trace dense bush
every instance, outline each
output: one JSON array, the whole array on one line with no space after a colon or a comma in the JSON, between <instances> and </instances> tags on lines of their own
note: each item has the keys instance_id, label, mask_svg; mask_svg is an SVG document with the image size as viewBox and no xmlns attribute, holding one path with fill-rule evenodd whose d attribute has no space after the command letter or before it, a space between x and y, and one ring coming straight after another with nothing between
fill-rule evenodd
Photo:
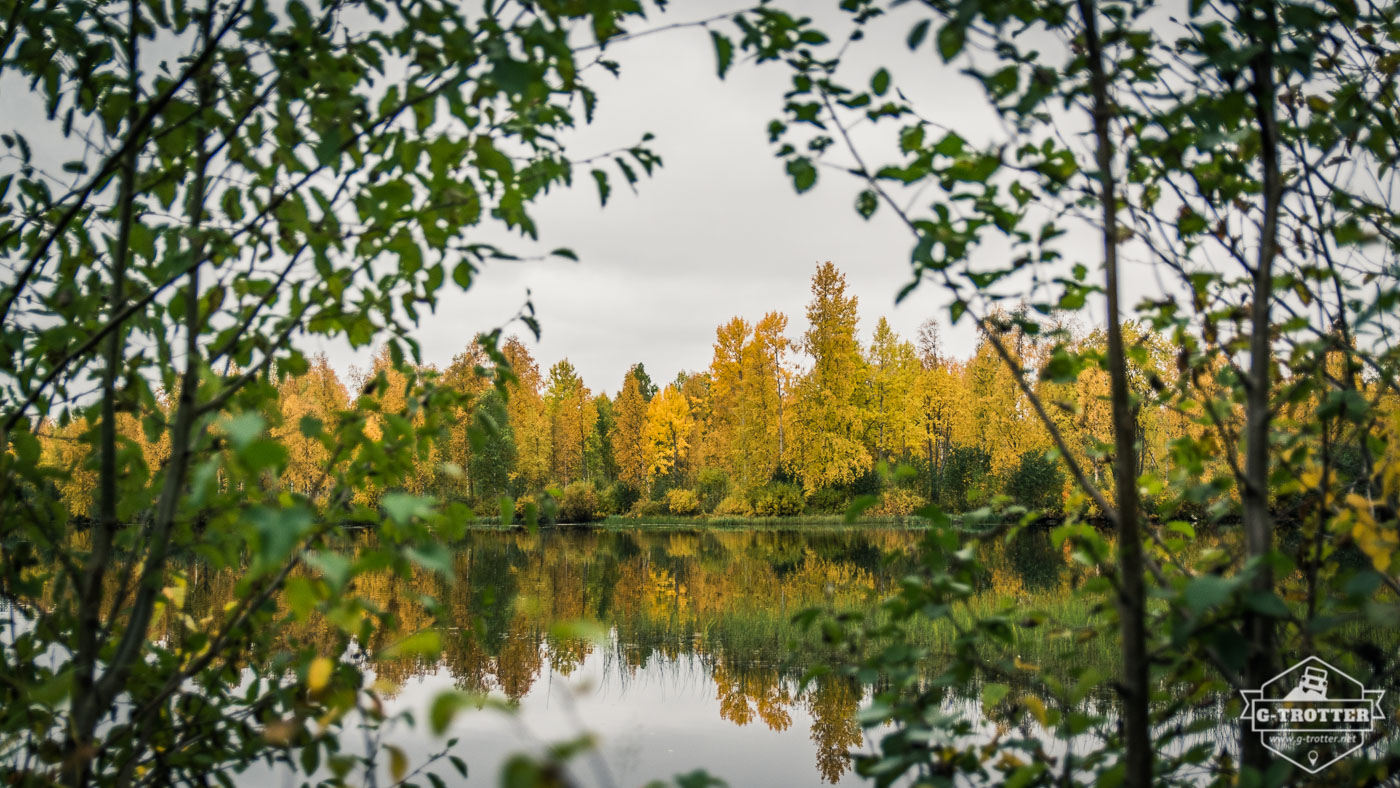
<instances>
[{"instance_id":1,"label":"dense bush","mask_svg":"<svg viewBox=\"0 0 1400 788\"><path fill-rule=\"evenodd\" d=\"M700 499L695 491L682 488L678 488L669 491L666 496L665 504L669 513L680 516L694 516L700 512Z\"/></svg>"},{"instance_id":2,"label":"dense bush","mask_svg":"<svg viewBox=\"0 0 1400 788\"><path fill-rule=\"evenodd\" d=\"M697 482L696 490L701 508L706 512L714 511L727 495L730 487L728 475L724 470L707 468L700 471Z\"/></svg>"},{"instance_id":3,"label":"dense bush","mask_svg":"<svg viewBox=\"0 0 1400 788\"><path fill-rule=\"evenodd\" d=\"M807 504L813 512L825 514L835 514L844 513L851 499L848 493L840 487L825 487L814 490L807 502Z\"/></svg>"},{"instance_id":4,"label":"dense bush","mask_svg":"<svg viewBox=\"0 0 1400 788\"><path fill-rule=\"evenodd\" d=\"M641 497L640 492L630 485L621 481L616 481L604 489L599 496L600 512L604 514L625 514L632 508Z\"/></svg>"},{"instance_id":5,"label":"dense bush","mask_svg":"<svg viewBox=\"0 0 1400 788\"><path fill-rule=\"evenodd\" d=\"M1015 503L1050 516L1057 516L1063 513L1063 492L1065 480L1058 463L1052 460L1039 450L1022 453L1018 465L1011 473L1006 483L1006 492Z\"/></svg>"},{"instance_id":6,"label":"dense bush","mask_svg":"<svg viewBox=\"0 0 1400 788\"><path fill-rule=\"evenodd\" d=\"M872 495L879 495L885 486L885 480L879 472L872 467L843 486L849 497Z\"/></svg>"},{"instance_id":7,"label":"dense bush","mask_svg":"<svg viewBox=\"0 0 1400 788\"><path fill-rule=\"evenodd\" d=\"M772 517L793 516L801 514L804 509L805 501L801 487L791 483L771 483L758 491L753 502L754 515L762 517Z\"/></svg>"},{"instance_id":8,"label":"dense bush","mask_svg":"<svg viewBox=\"0 0 1400 788\"><path fill-rule=\"evenodd\" d=\"M951 448L944 466L940 488L940 505L949 511L960 512L979 505L988 495L987 482L990 469L990 454L982 448L960 446Z\"/></svg>"},{"instance_id":9,"label":"dense bush","mask_svg":"<svg viewBox=\"0 0 1400 788\"><path fill-rule=\"evenodd\" d=\"M713 513L718 516L733 517L751 517L754 512L752 505L747 497L736 494L727 495L714 509Z\"/></svg>"},{"instance_id":10,"label":"dense bush","mask_svg":"<svg viewBox=\"0 0 1400 788\"><path fill-rule=\"evenodd\" d=\"M559 515L562 522L582 523L591 522L601 518L600 508L597 494L593 486L586 482L575 482L565 488L560 502Z\"/></svg>"},{"instance_id":11,"label":"dense bush","mask_svg":"<svg viewBox=\"0 0 1400 788\"><path fill-rule=\"evenodd\" d=\"M876 504L866 511L867 516L890 516L905 517L911 515L926 505L924 498L914 491L900 487L893 487L883 492Z\"/></svg>"}]
</instances>

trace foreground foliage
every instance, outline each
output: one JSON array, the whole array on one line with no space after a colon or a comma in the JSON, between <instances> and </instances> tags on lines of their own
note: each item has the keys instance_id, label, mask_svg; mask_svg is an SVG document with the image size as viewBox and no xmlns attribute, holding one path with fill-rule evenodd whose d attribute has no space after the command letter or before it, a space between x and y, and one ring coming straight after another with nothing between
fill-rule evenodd
<instances>
[{"instance_id":1,"label":"foreground foliage","mask_svg":"<svg viewBox=\"0 0 1400 788\"><path fill-rule=\"evenodd\" d=\"M418 346L408 335L421 310L434 308L445 287L469 288L484 261L511 255L473 239L484 226L535 238L529 205L549 189L568 186L589 160L568 157L559 134L593 118L596 96L579 74L605 43L643 13L640 6L489 4L478 14L451 3L289 2L274 8L261 0L50 4L7 0L0 7L0 75L7 93L26 82L47 113L0 135L0 253L7 273L0 298L0 592L0 771L9 785L165 784L219 780L257 760L281 761L335 784L387 762L397 781L407 766L393 753L349 751L339 738L349 719L374 727L385 718L379 695L353 657L395 614L356 592L356 578L369 571L452 573L444 547L470 515L461 505L438 506L404 486L425 460L432 438L447 429L489 451L498 430L450 418L465 402L461 389L413 368ZM306 335L386 348L351 399L322 362L314 367L295 346ZM191 571L236 573L229 603L194 617L185 610ZM277 642L271 633L314 612L335 624L335 637L318 645ZM631 181L659 161L639 144L608 157L607 167ZM436 651L439 634L426 627L380 649L382 655ZM377 548L352 554L343 545L346 527L374 527ZM493 339L482 344L497 364L497 385L511 375ZM483 421L499 422L500 403L482 407ZM606 190L609 174L597 168L586 179ZM154 621L173 622L154 638ZM528 303L520 318L536 327ZM271 603L286 592L290 609Z\"/></svg>"}]
</instances>

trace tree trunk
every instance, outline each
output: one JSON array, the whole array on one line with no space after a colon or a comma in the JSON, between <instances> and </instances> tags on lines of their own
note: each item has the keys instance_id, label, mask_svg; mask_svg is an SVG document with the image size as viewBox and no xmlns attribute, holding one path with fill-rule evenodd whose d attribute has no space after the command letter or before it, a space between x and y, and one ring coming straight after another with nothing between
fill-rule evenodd
<instances>
[{"instance_id":1,"label":"tree trunk","mask_svg":"<svg viewBox=\"0 0 1400 788\"><path fill-rule=\"evenodd\" d=\"M1112 147L1109 124L1112 113L1093 0L1077 0L1083 22L1093 102L1093 116L1101 207L1107 306L1107 338L1114 439L1114 461L1120 579L1118 598L1121 631L1123 724L1126 752L1126 785L1147 787L1152 783L1153 755L1149 724L1149 693L1145 630L1144 571L1139 516L1136 463L1136 421L1129 391L1121 325L1117 250L1116 185L1112 169Z\"/></svg>"},{"instance_id":2,"label":"tree trunk","mask_svg":"<svg viewBox=\"0 0 1400 788\"><path fill-rule=\"evenodd\" d=\"M1247 20L1264 28L1259 52L1251 63L1253 79L1251 86L1261 140L1264 209L1258 257L1253 275L1253 300L1251 309L1250 368L1246 391L1245 476L1242 504L1247 560L1263 559L1272 549L1272 523L1268 499L1271 368L1273 363L1271 338L1272 270L1277 248L1278 221L1283 188L1278 152L1279 136L1275 111L1275 89L1272 52L1278 41L1274 4L1266 0L1258 6L1263 17ZM1246 611L1243 622L1248 649L1244 680L1248 688L1259 688L1274 675L1274 628L1271 619ZM1242 729L1242 764L1264 772L1273 760L1258 736L1245 735ZM1266 564L1261 564L1251 586L1255 593L1272 593L1272 572ZM1255 14L1253 7L1243 13Z\"/></svg>"},{"instance_id":3,"label":"tree trunk","mask_svg":"<svg viewBox=\"0 0 1400 788\"><path fill-rule=\"evenodd\" d=\"M119 326L108 336L104 361L99 442L99 475L98 514L91 553L78 582L78 622L74 658L74 683L70 730L66 750L69 785L86 786L91 779L90 766L94 731L105 709L97 697L95 675L98 653L102 646L102 588L114 536L120 525L117 513L116 415L118 373L123 361L123 329ZM126 306L125 282L128 263L139 141L128 139L128 152L121 165L118 239L112 263L110 310L114 320ZM127 134L135 136L139 117L138 86L138 0L130 0L127 45L128 89L131 96L127 116Z\"/></svg>"}]
</instances>

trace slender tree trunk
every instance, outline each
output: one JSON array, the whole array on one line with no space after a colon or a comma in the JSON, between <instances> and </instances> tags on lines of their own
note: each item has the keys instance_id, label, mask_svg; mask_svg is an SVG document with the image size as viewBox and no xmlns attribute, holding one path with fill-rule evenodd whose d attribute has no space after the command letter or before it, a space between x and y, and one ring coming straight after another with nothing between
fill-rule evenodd
<instances>
[{"instance_id":1,"label":"slender tree trunk","mask_svg":"<svg viewBox=\"0 0 1400 788\"><path fill-rule=\"evenodd\" d=\"M1123 724L1126 749L1126 785L1146 787L1152 783L1153 756L1149 725L1149 693L1145 630L1144 572L1136 468L1136 421L1129 391L1121 325L1117 250L1116 185L1112 169L1113 151L1109 126L1112 113L1093 0L1077 0L1083 21L1093 102L1093 115L1102 216L1107 306L1107 339L1115 445L1114 460L1120 578L1118 599L1121 627Z\"/></svg>"},{"instance_id":2,"label":"slender tree trunk","mask_svg":"<svg viewBox=\"0 0 1400 788\"><path fill-rule=\"evenodd\" d=\"M98 517L89 559L78 582L78 621L74 658L74 690L67 752L70 786L86 786L90 780L93 737L98 721L105 710L96 696L94 679L98 655L102 645L102 587L109 561L113 539L118 528L116 436L117 381L123 358L124 330L119 327L110 333L105 348L99 440L99 472ZM125 282L128 263L139 142L132 139L120 168L118 236L111 263L112 275L110 314L117 317L126 306ZM127 119L127 133L134 136L139 118L138 0L130 0L128 8L127 58L127 86L130 96Z\"/></svg>"},{"instance_id":3,"label":"slender tree trunk","mask_svg":"<svg viewBox=\"0 0 1400 788\"><path fill-rule=\"evenodd\" d=\"M1245 480L1241 503L1248 559L1259 560L1272 550L1272 523L1268 498L1271 369L1273 365L1271 335L1272 273L1277 247L1278 220L1283 191L1275 101L1273 50L1277 43L1277 28L1273 1L1264 0L1257 7L1261 18L1250 18L1248 23L1261 25L1263 33L1255 42L1261 46L1251 65L1253 79L1251 87L1260 134L1264 205L1258 258L1253 274L1253 301L1251 307L1250 368L1246 391ZM1243 624L1249 648L1244 680L1247 687L1258 688L1274 675L1274 627L1270 618L1246 611ZM1258 736L1245 735L1242 730L1242 764L1263 772L1273 760ZM1272 593L1273 583L1271 568L1261 563L1251 585L1256 593ZM1255 5L1242 12L1254 17Z\"/></svg>"}]
</instances>

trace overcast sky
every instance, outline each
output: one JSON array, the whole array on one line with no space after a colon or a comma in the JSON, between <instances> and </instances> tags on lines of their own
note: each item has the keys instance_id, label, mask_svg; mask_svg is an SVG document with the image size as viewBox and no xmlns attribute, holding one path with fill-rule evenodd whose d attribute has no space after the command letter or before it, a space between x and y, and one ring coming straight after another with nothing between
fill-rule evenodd
<instances>
[{"instance_id":1,"label":"overcast sky","mask_svg":"<svg viewBox=\"0 0 1400 788\"><path fill-rule=\"evenodd\" d=\"M885 315L899 335L912 340L924 319L939 319L945 352L963 358L971 353L975 335L969 321L949 327L946 295L930 281L896 308L895 296L910 279L910 234L885 206L867 223L853 209L861 183L847 173L823 168L817 188L797 196L768 139L767 126L780 112L792 76L784 65L737 62L725 82L718 79L712 43L705 29L687 26L615 42L607 55L621 64L620 79L595 66L583 72L599 95L597 118L568 139L571 158L580 159L635 143L647 131L665 164L631 192L612 168L613 191L603 208L586 166L575 172L575 188L553 192L531 208L542 235L538 245L489 227L467 241L496 243L516 252L542 254L558 247L571 247L581 259L489 263L467 293L448 283L435 313L423 316L416 334L426 362L444 368L476 335L509 321L530 294L544 332L532 349L542 369L567 356L594 391L616 392L628 367L641 361L658 383L709 367L716 327L737 315L754 322L771 310L787 314L790 339L803 333L811 277L818 263L831 260L846 274L851 293L859 298L862 339L867 342L878 318ZM944 65L929 40L914 54L905 45L908 29L928 13L907 5L868 26L866 39L849 50L841 75L849 84L864 85L877 66L889 66L898 88L928 117L980 145L1003 134L978 82L960 73L966 62ZM12 78L0 87L18 127L39 143L38 155L57 171L72 141L55 140L44 119L42 99ZM661 28L743 8L711 1L677 3L648 23ZM304 350L326 352L339 372L369 365L372 350L302 337ZM850 24L835 2L792 2L787 6L814 13L835 41L843 40ZM855 129L855 138L872 162L889 160L869 151L894 144L897 123ZM1061 245L1097 272L1101 255L1083 226ZM1150 277L1128 274L1129 299L1152 286ZM975 252L984 263L1004 259L1005 250L992 246ZM833 165L851 161L842 150L826 154ZM938 195L930 189L919 202L922 210ZM529 339L522 324L513 331Z\"/></svg>"},{"instance_id":2,"label":"overcast sky","mask_svg":"<svg viewBox=\"0 0 1400 788\"><path fill-rule=\"evenodd\" d=\"M615 393L628 367L641 361L658 382L709 366L716 326L736 315L754 322L771 309L787 313L791 338L803 332L811 277L818 262L832 260L844 273L860 304L862 337L867 339L882 314L902 336L913 339L922 320L935 315L944 323L945 345L958 356L971 352L971 327L947 328L946 297L927 284L896 309L894 297L910 277L908 232L885 210L866 223L852 209L859 182L842 173L825 170L818 188L797 196L767 140L767 122L778 116L791 75L780 65L738 64L723 83L716 76L712 44L703 28L683 28L621 42L609 54L623 66L620 80L595 67L586 73L600 95L598 119L569 142L576 159L631 143L650 131L665 165L631 193L615 175L612 195L603 209L586 168L576 173L576 188L549 195L533 211L541 232L540 250L571 246L581 261L503 262L488 266L468 293L449 292L417 332L427 362L443 366L479 332L510 319L530 291L544 332L534 351L542 369L567 356L593 390ZM993 126L978 84L943 64L928 45L915 57L902 43L911 19L888 19L853 55L853 73L867 80L877 57L901 66L896 72L927 76L927 85L904 85L906 92L923 93L923 108L957 116L960 127ZM714 3L679 4L653 21L658 25L703 18L729 9ZM324 345L337 369L366 364L370 353ZM876 131L887 137L894 125ZM532 248L517 240L513 249Z\"/></svg>"}]
</instances>

